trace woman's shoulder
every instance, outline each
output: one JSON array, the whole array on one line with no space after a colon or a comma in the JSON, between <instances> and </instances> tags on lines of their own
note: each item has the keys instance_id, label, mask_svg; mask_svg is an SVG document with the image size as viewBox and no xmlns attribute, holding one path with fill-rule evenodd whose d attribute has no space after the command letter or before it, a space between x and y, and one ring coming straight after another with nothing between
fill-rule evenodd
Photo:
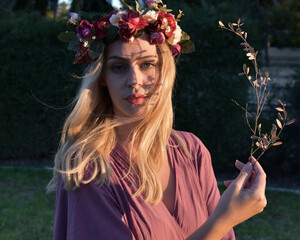
<instances>
[{"instance_id":1,"label":"woman's shoulder","mask_svg":"<svg viewBox=\"0 0 300 240\"><path fill-rule=\"evenodd\" d=\"M192 159L196 169L204 169L206 165L207 166L211 164L211 156L209 151L201 140L194 134L190 132L174 130L171 135L172 143L176 146L180 146L178 147L176 152L180 152L182 156L187 154L184 154L184 147L185 147L189 154L188 158ZM179 139L178 141L178 137L180 138L182 142L181 143ZM182 146L183 143L185 146Z\"/></svg>"},{"instance_id":2,"label":"woman's shoulder","mask_svg":"<svg viewBox=\"0 0 300 240\"><path fill-rule=\"evenodd\" d=\"M171 136L172 141L177 144L178 144L178 137L182 139L186 145L187 149L191 152L192 151L208 151L203 142L194 134L190 132L177 130L173 130Z\"/></svg>"}]
</instances>

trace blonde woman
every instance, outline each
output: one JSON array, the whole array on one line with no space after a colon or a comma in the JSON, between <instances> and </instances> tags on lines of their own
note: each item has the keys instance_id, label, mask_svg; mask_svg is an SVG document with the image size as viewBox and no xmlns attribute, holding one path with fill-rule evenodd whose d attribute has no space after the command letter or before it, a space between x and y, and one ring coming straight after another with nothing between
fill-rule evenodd
<instances>
[{"instance_id":1,"label":"blonde woman","mask_svg":"<svg viewBox=\"0 0 300 240\"><path fill-rule=\"evenodd\" d=\"M76 26L76 37L79 41L75 62L90 63L75 102L74 108L66 120L59 148L55 158L54 175L48 186L49 191L56 190L56 204L54 234L53 239L91 240L103 239L235 239L233 227L263 210L266 205L265 191L266 175L258 162L253 159L245 165L236 161L236 166L241 172L235 180L226 182L228 189L220 196L211 163L210 154L201 141L191 133L173 130L172 92L175 76L175 68L174 55L193 50L193 46L187 34L180 29L174 16L164 11L165 6L155 1L146 1L151 10L143 14L138 9L117 11L91 23L72 13L70 23ZM98 55L94 43L104 42L103 52ZM116 28L116 35L113 39L108 34Z\"/></svg>"}]
</instances>

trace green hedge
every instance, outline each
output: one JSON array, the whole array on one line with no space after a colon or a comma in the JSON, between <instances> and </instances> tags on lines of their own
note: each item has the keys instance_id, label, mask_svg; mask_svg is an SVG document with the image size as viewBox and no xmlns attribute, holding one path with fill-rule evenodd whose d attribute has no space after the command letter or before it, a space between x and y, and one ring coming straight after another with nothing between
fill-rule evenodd
<instances>
[{"instance_id":1,"label":"green hedge","mask_svg":"<svg viewBox=\"0 0 300 240\"><path fill-rule=\"evenodd\" d=\"M64 43L60 43L57 39L57 34L65 30L65 20L57 21L45 18L33 13L18 12L0 21L1 46L8 46L0 48L0 55L2 91L0 105L0 124L1 130L0 145L0 159L18 159L49 158L54 155L58 143L63 120L70 109L66 108L74 96L80 81L71 77L72 73L81 74L82 68L71 64L74 54L68 51ZM243 111L232 102L231 97L243 105L247 100L248 81L236 75L241 71L243 63L247 61L237 38L227 32L218 31L218 21L236 21L240 16L246 23L245 29L249 32L250 42L258 44L259 40L254 21L246 13L242 15L231 6L225 3L213 8L206 6L200 8L192 1L188 4L183 2L172 4L172 0L167 2L170 7L176 5L178 9L184 9L184 16L180 24L185 31L189 33L196 46L196 53L181 56L178 63L178 74L174 93L175 113L175 128L193 132L206 144L212 155L215 168L218 172L228 171L236 158L246 160L250 146L248 129L245 123Z\"/></svg>"},{"instance_id":2,"label":"green hedge","mask_svg":"<svg viewBox=\"0 0 300 240\"><path fill-rule=\"evenodd\" d=\"M57 33L64 30L64 23L44 18L34 13L29 14L20 12L0 20L0 30L1 38L0 61L1 67L0 72L2 89L1 93L0 108L1 115L0 122L1 133L0 142L1 147L0 152L1 159L14 158L36 158L49 157L55 150L58 142L61 125L66 113L65 109L58 110L54 110L53 107L61 108L67 106L70 102L78 85L78 80L74 80L69 76L75 69L69 64L73 57L57 39Z\"/></svg>"}]
</instances>

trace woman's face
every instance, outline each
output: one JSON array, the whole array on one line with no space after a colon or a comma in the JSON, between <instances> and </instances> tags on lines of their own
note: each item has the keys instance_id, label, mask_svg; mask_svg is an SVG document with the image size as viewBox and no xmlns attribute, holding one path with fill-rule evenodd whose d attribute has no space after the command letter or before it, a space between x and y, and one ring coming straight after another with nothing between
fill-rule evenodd
<instances>
[{"instance_id":1,"label":"woman's face","mask_svg":"<svg viewBox=\"0 0 300 240\"><path fill-rule=\"evenodd\" d=\"M159 59L155 45L151 45L148 40L149 39L148 35L144 35L136 39L132 43L119 40L109 45L104 66L104 82L108 89L112 101L114 113L115 116L124 117L130 117L142 115L146 110L149 102L149 98L153 92L155 86L159 78Z\"/></svg>"}]
</instances>

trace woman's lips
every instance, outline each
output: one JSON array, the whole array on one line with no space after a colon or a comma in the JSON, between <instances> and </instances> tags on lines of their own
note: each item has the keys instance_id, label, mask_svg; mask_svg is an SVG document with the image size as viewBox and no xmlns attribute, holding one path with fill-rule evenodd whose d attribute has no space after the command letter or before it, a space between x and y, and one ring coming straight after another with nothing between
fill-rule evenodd
<instances>
[{"instance_id":1,"label":"woman's lips","mask_svg":"<svg viewBox=\"0 0 300 240\"><path fill-rule=\"evenodd\" d=\"M135 94L128 96L124 99L131 104L142 104L144 101L146 96L144 95L138 94Z\"/></svg>"}]
</instances>

